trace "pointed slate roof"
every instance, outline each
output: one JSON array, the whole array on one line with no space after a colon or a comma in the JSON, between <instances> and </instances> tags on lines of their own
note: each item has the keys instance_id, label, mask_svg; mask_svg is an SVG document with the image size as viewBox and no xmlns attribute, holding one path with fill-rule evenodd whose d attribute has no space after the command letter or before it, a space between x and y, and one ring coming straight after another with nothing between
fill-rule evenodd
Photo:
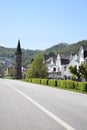
<instances>
[{"instance_id":1,"label":"pointed slate roof","mask_svg":"<svg viewBox=\"0 0 87 130\"><path fill-rule=\"evenodd\" d=\"M19 39L18 42L17 48L15 54L22 54L21 50L20 41Z\"/></svg>"}]
</instances>

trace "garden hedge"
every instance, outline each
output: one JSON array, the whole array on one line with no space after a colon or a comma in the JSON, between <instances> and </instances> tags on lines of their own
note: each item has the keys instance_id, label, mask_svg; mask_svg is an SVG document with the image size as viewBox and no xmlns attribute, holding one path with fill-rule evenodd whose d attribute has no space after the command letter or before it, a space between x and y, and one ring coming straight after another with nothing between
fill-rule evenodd
<instances>
[{"instance_id":1,"label":"garden hedge","mask_svg":"<svg viewBox=\"0 0 87 130\"><path fill-rule=\"evenodd\" d=\"M33 78L31 79L32 83L41 84L41 79L39 78Z\"/></svg>"},{"instance_id":2,"label":"garden hedge","mask_svg":"<svg viewBox=\"0 0 87 130\"><path fill-rule=\"evenodd\" d=\"M87 82L74 82L75 89L78 90L82 91L83 92L87 92Z\"/></svg>"},{"instance_id":3,"label":"garden hedge","mask_svg":"<svg viewBox=\"0 0 87 130\"><path fill-rule=\"evenodd\" d=\"M26 79L27 82L32 82L33 83L47 85L61 88L68 89L73 89L78 90L82 92L87 92L87 82L80 82L69 80L53 80L43 79L37 78L34 78L30 79Z\"/></svg>"},{"instance_id":4,"label":"garden hedge","mask_svg":"<svg viewBox=\"0 0 87 130\"><path fill-rule=\"evenodd\" d=\"M63 88L73 89L74 87L73 81L69 80L58 80L57 82L57 86Z\"/></svg>"},{"instance_id":5,"label":"garden hedge","mask_svg":"<svg viewBox=\"0 0 87 130\"><path fill-rule=\"evenodd\" d=\"M57 86L57 80L48 80L48 85L51 86Z\"/></svg>"},{"instance_id":6,"label":"garden hedge","mask_svg":"<svg viewBox=\"0 0 87 130\"><path fill-rule=\"evenodd\" d=\"M41 79L41 84L44 85L48 85L48 79Z\"/></svg>"}]
</instances>

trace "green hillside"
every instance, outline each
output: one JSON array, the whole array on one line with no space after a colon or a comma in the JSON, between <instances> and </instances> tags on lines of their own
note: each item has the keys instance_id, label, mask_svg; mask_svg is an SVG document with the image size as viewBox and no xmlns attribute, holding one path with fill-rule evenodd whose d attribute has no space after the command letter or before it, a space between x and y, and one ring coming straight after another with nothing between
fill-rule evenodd
<instances>
[{"instance_id":1,"label":"green hillside","mask_svg":"<svg viewBox=\"0 0 87 130\"><path fill-rule=\"evenodd\" d=\"M60 51L61 49L61 51L69 46L68 45L67 43L61 43L56 45L55 45L47 49L42 53L47 54L50 52L55 52L53 53L58 54Z\"/></svg>"},{"instance_id":2,"label":"green hillside","mask_svg":"<svg viewBox=\"0 0 87 130\"><path fill-rule=\"evenodd\" d=\"M40 51L36 50L30 50L26 49L28 50L22 49L22 61L24 66L29 64L31 61L33 57L34 59L34 56ZM10 58L16 59L15 58L15 54L16 48L7 48L0 46L0 57L7 58L5 57Z\"/></svg>"},{"instance_id":3,"label":"green hillside","mask_svg":"<svg viewBox=\"0 0 87 130\"><path fill-rule=\"evenodd\" d=\"M78 42L73 44L61 43L53 46L47 49L42 51L38 50L33 50L25 49L27 50L23 49L22 50L22 57L23 65L29 65L30 61L31 63L32 58L34 58L34 57L38 52L42 52L44 54L48 54L50 52L54 52L57 56L58 53L62 53L65 54L63 53L74 54L78 54L78 52L80 48L80 46L85 45L87 45L87 40L82 40L84 41L80 41ZM0 57L4 57L7 58L5 57L9 58L9 57L14 59L15 57L15 52L16 48L10 48L0 47Z\"/></svg>"},{"instance_id":4,"label":"green hillside","mask_svg":"<svg viewBox=\"0 0 87 130\"><path fill-rule=\"evenodd\" d=\"M61 53L66 54L64 53L73 54L78 54L78 52L81 46L83 45L87 45L87 40L82 40L84 41L80 41L78 42L73 44L61 43L50 48L45 50L44 53L47 54L50 52L54 52L56 54Z\"/></svg>"}]
</instances>

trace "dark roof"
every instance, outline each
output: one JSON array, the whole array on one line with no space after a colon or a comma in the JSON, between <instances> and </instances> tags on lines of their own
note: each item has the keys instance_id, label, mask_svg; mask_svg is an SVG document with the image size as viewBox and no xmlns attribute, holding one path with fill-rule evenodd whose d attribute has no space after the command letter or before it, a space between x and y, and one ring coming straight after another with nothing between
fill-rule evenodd
<instances>
[{"instance_id":1,"label":"dark roof","mask_svg":"<svg viewBox=\"0 0 87 130\"><path fill-rule=\"evenodd\" d=\"M60 54L61 59L70 59L70 55L68 54Z\"/></svg>"},{"instance_id":2,"label":"dark roof","mask_svg":"<svg viewBox=\"0 0 87 130\"><path fill-rule=\"evenodd\" d=\"M55 54L53 52L49 52L49 54L48 55L44 55L45 60L47 60L51 57L53 57L53 60L55 58Z\"/></svg>"},{"instance_id":3,"label":"dark roof","mask_svg":"<svg viewBox=\"0 0 87 130\"><path fill-rule=\"evenodd\" d=\"M22 54L21 50L20 41L19 39L18 42L17 48L15 54Z\"/></svg>"},{"instance_id":4,"label":"dark roof","mask_svg":"<svg viewBox=\"0 0 87 130\"><path fill-rule=\"evenodd\" d=\"M83 46L84 51L87 51L87 45L83 45L82 48Z\"/></svg>"},{"instance_id":5,"label":"dark roof","mask_svg":"<svg viewBox=\"0 0 87 130\"><path fill-rule=\"evenodd\" d=\"M87 45L84 45L82 46L84 50L84 58L86 58L87 56Z\"/></svg>"},{"instance_id":6,"label":"dark roof","mask_svg":"<svg viewBox=\"0 0 87 130\"><path fill-rule=\"evenodd\" d=\"M87 51L84 51L84 58L86 58L87 56Z\"/></svg>"},{"instance_id":7,"label":"dark roof","mask_svg":"<svg viewBox=\"0 0 87 130\"><path fill-rule=\"evenodd\" d=\"M61 64L64 65L69 64L70 60L68 59L61 59Z\"/></svg>"},{"instance_id":8,"label":"dark roof","mask_svg":"<svg viewBox=\"0 0 87 130\"><path fill-rule=\"evenodd\" d=\"M61 64L64 65L69 64L70 60L70 55L68 54L60 54L61 60ZM48 62L47 60L52 57L53 57L53 60L54 64L57 58L57 56L52 52L51 51L48 55L44 55L44 56L46 63L50 63L50 59Z\"/></svg>"}]
</instances>

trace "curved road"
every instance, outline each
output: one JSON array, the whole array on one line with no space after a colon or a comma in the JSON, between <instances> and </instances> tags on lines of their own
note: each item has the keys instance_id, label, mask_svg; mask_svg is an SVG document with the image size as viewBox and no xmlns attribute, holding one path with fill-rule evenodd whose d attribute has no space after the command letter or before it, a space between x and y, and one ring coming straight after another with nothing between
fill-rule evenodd
<instances>
[{"instance_id":1,"label":"curved road","mask_svg":"<svg viewBox=\"0 0 87 130\"><path fill-rule=\"evenodd\" d=\"M27 83L20 81L14 80L0 79L0 130L87 130L87 95L58 89L45 86L28 83Z\"/></svg>"}]
</instances>

